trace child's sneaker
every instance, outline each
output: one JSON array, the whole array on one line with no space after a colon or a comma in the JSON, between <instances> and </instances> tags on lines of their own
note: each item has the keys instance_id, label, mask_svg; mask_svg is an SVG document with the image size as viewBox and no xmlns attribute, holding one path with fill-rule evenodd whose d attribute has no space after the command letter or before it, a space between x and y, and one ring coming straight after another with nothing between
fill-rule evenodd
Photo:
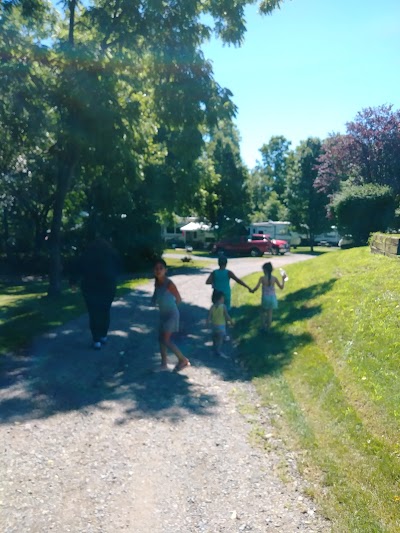
<instances>
[{"instance_id":1,"label":"child's sneaker","mask_svg":"<svg viewBox=\"0 0 400 533\"><path fill-rule=\"evenodd\" d=\"M101 348L101 342L97 341L99 342L94 342L93 344L93 348L96 350L100 350Z\"/></svg>"},{"instance_id":2,"label":"child's sneaker","mask_svg":"<svg viewBox=\"0 0 400 533\"><path fill-rule=\"evenodd\" d=\"M104 345L105 344L108 342L108 338L106 335L105 337L101 337L100 339L100 343Z\"/></svg>"}]
</instances>

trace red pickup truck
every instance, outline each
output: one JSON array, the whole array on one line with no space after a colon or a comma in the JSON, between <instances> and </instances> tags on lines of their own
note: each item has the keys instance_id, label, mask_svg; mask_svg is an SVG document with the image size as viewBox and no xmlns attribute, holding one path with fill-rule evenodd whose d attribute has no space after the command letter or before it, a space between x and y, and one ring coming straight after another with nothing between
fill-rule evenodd
<instances>
[{"instance_id":1,"label":"red pickup truck","mask_svg":"<svg viewBox=\"0 0 400 533\"><path fill-rule=\"evenodd\" d=\"M222 240L215 243L213 249L214 252L219 253L229 253L248 254L254 257L259 257L266 253L276 255L280 254L282 255L290 251L290 247L287 241L282 240L272 239L268 235L262 234L254 234L250 236L240 236Z\"/></svg>"}]
</instances>

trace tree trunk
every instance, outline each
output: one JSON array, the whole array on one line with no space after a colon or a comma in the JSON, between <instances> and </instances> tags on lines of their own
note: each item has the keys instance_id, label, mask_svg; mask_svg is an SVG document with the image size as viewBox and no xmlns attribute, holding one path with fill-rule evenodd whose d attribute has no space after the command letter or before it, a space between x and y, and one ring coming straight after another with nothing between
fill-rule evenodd
<instances>
[{"instance_id":1,"label":"tree trunk","mask_svg":"<svg viewBox=\"0 0 400 533\"><path fill-rule=\"evenodd\" d=\"M50 249L49 282L48 295L51 297L57 297L61 292L62 273L61 242L62 218L65 201L72 180L77 159L77 155L76 151L71 143L71 139L74 134L75 114L74 110L70 108L66 115L66 119L65 123L69 125L69 129L70 140L66 143L61 143L58 161L58 170L57 181L50 238ZM68 0L69 16L69 24L68 45L72 51L74 47L75 12L77 0ZM69 85L66 83L65 88Z\"/></svg>"},{"instance_id":2,"label":"tree trunk","mask_svg":"<svg viewBox=\"0 0 400 533\"><path fill-rule=\"evenodd\" d=\"M73 177L75 164L71 158L68 162L59 161L59 167L56 192L51 226L50 241L50 250L49 281L48 296L55 297L61 293L62 271L61 246L61 240L62 218L65 200L67 194Z\"/></svg>"},{"instance_id":3,"label":"tree trunk","mask_svg":"<svg viewBox=\"0 0 400 533\"><path fill-rule=\"evenodd\" d=\"M314 251L314 240L315 236L313 232L311 232L309 233L310 237L310 250L312 254Z\"/></svg>"}]
</instances>

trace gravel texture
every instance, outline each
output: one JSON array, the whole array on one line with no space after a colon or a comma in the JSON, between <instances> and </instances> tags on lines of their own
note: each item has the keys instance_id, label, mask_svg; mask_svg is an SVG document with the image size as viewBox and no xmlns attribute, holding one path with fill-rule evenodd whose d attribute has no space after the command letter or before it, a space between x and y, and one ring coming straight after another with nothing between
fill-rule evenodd
<instances>
[{"instance_id":1,"label":"gravel texture","mask_svg":"<svg viewBox=\"0 0 400 533\"><path fill-rule=\"evenodd\" d=\"M151 282L114 303L109 344L99 352L91 351L86 315L38 339L25 355L7 356L0 379L0 530L5 533L56 532L212 533L261 532L329 532L331 527L303 492L307 482L297 474L295 455L286 450L270 421L271 412L259 406L253 386L235 360L234 345L226 344L226 358L213 357L205 320L212 290L205 283L209 267L173 277L184 300L181 310L182 330L177 341L193 365L180 373L154 371L160 361L156 339L157 313L150 305ZM259 269L263 260L232 259L227 266L240 276ZM267 451L253 443L249 435L256 422L270 445ZM273 260L275 267L308 257L293 255ZM257 407L252 415L240 414L242 403ZM287 479L284 483L279 474L284 461Z\"/></svg>"}]
</instances>

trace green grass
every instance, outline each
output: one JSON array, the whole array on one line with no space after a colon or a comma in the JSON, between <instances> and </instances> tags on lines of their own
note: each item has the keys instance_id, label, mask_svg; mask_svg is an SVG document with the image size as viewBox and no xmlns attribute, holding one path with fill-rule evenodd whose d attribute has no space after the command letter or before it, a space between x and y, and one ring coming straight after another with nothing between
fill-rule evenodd
<instances>
[{"instance_id":1,"label":"green grass","mask_svg":"<svg viewBox=\"0 0 400 533\"><path fill-rule=\"evenodd\" d=\"M176 270L188 268L193 268L197 269L207 267L215 264L215 259L206 260L200 259L202 260L191 259L190 262L183 262L182 259L185 255L186 254L182 254L182 258L181 257L171 258L165 258L167 265L169 270L173 269L174 273L180 273ZM171 270L169 273L171 274Z\"/></svg>"},{"instance_id":2,"label":"green grass","mask_svg":"<svg viewBox=\"0 0 400 533\"><path fill-rule=\"evenodd\" d=\"M280 306L276 312L273 330L268 336L259 332L259 294L249 295L243 291L233 292L238 306L236 328L241 356L252 373L263 403L279 413L274 420L292 447L302 451L300 466L311 487L310 491L332 521L334 532L400 532L400 454L399 433L400 411L400 347L399 324L400 319L399 260L371 254L368 248L356 248L338 253L325 253L311 260L287 266L289 280L283 292L279 292ZM257 281L258 274L245 279L251 286Z\"/></svg>"},{"instance_id":3,"label":"green grass","mask_svg":"<svg viewBox=\"0 0 400 533\"><path fill-rule=\"evenodd\" d=\"M298 246L297 248L291 247L291 253L295 254L299 254L318 255L324 254L329 252L340 251L338 247L316 246L313 247L313 252L311 252L310 246Z\"/></svg>"}]
</instances>

